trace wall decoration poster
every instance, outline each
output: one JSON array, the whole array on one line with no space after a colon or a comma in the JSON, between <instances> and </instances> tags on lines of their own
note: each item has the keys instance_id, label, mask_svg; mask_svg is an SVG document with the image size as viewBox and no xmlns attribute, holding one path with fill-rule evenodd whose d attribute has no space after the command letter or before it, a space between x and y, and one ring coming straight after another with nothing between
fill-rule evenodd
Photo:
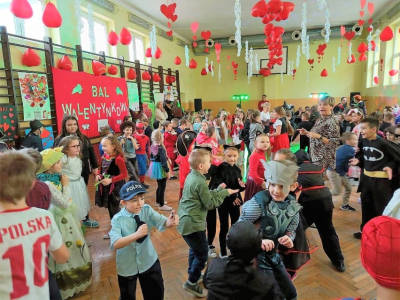
<instances>
[{"instance_id":1,"label":"wall decoration poster","mask_svg":"<svg viewBox=\"0 0 400 300\"><path fill-rule=\"evenodd\" d=\"M174 101L174 94L173 87L168 85L169 86L164 86L164 100L173 101Z\"/></svg>"},{"instance_id":2,"label":"wall decoration poster","mask_svg":"<svg viewBox=\"0 0 400 300\"><path fill-rule=\"evenodd\" d=\"M127 82L128 96L129 108L134 111L140 111L139 104L139 98L138 87L137 83Z\"/></svg>"},{"instance_id":3,"label":"wall decoration poster","mask_svg":"<svg viewBox=\"0 0 400 300\"><path fill-rule=\"evenodd\" d=\"M54 144L54 135L52 126L44 126L42 132L40 136L42 140L42 144L44 149L52 148ZM29 129L25 129L25 135L28 135L31 130Z\"/></svg>"},{"instance_id":4,"label":"wall decoration poster","mask_svg":"<svg viewBox=\"0 0 400 300\"><path fill-rule=\"evenodd\" d=\"M15 105L5 104L0 104L0 130L3 134L2 140L5 141L10 141L14 140L18 138L18 116L17 109Z\"/></svg>"},{"instance_id":5,"label":"wall decoration poster","mask_svg":"<svg viewBox=\"0 0 400 300\"><path fill-rule=\"evenodd\" d=\"M19 82L21 91L21 95L23 106L24 120L28 121L36 119L41 120L47 119L51 119L50 102L49 96L48 85L46 75L33 73L18 72Z\"/></svg>"},{"instance_id":6,"label":"wall decoration poster","mask_svg":"<svg viewBox=\"0 0 400 300\"><path fill-rule=\"evenodd\" d=\"M81 132L90 138L99 136L98 127L98 120L107 119L110 127L115 132L120 132L119 123L129 112L128 105L128 98L127 85L124 78L114 78L106 76L96 76L83 72L75 72L52 68L53 76L55 100L55 105L58 123L58 129L61 130L61 122L64 114L72 114L77 116Z\"/></svg>"}]
</instances>

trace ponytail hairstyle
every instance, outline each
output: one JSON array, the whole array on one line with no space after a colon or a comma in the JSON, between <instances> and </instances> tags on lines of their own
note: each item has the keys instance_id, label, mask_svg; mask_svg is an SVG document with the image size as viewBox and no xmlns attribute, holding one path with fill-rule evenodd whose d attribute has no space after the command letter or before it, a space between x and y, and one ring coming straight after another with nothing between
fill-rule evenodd
<instances>
[{"instance_id":1,"label":"ponytail hairstyle","mask_svg":"<svg viewBox=\"0 0 400 300\"><path fill-rule=\"evenodd\" d=\"M285 109L281 106L277 106L279 107L275 107L274 110L278 116L279 115L281 117L285 117L286 115Z\"/></svg>"},{"instance_id":2,"label":"ponytail hairstyle","mask_svg":"<svg viewBox=\"0 0 400 300\"><path fill-rule=\"evenodd\" d=\"M258 121L256 119L260 116L260 112L258 110L254 110L250 116L250 123L258 123Z\"/></svg>"},{"instance_id":3,"label":"ponytail hairstyle","mask_svg":"<svg viewBox=\"0 0 400 300\"><path fill-rule=\"evenodd\" d=\"M224 140L225 140L225 133L220 120L218 117L216 117L213 119L214 120L212 121L216 123L220 130L218 131L219 133L220 138Z\"/></svg>"}]
</instances>

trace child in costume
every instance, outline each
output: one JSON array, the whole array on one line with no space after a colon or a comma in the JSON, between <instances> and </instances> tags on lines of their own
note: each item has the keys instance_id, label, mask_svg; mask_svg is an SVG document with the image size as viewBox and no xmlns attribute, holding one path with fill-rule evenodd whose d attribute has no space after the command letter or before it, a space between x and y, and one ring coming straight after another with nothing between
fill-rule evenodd
<instances>
[{"instance_id":1,"label":"child in costume","mask_svg":"<svg viewBox=\"0 0 400 300\"><path fill-rule=\"evenodd\" d=\"M244 191L246 186L242 180L241 169L236 165L239 155L239 151L240 145L232 146L228 145L224 145L224 162L218 166L212 165L207 173L211 176L211 180L209 184L209 189L216 189L220 184L225 183L227 188L240 190L240 191L225 198L223 203L217 208L220 222L220 231L219 235L220 249L220 257L227 256L226 242L226 238L229 228L229 217L232 225L239 219L240 213L240 207L243 203L241 192ZM211 257L216 256L213 242L216 232L216 208L207 212L207 230L209 250L209 256Z\"/></svg>"},{"instance_id":2,"label":"child in costume","mask_svg":"<svg viewBox=\"0 0 400 300\"><path fill-rule=\"evenodd\" d=\"M240 138L241 131L243 130L244 126L239 117L235 117L235 122L231 132L232 137L232 141L234 145L240 145L240 150L238 163L240 167L243 163L244 157L244 152L245 148L244 143Z\"/></svg>"},{"instance_id":3,"label":"child in costume","mask_svg":"<svg viewBox=\"0 0 400 300\"><path fill-rule=\"evenodd\" d=\"M211 148L212 156L212 163L213 165L217 165L221 164L222 160L222 158L220 155L219 146L218 142L216 138L216 131L215 127L210 125L205 129L205 133L203 134L199 134L196 139L196 145L206 145L206 147L210 147Z\"/></svg>"},{"instance_id":4,"label":"child in costume","mask_svg":"<svg viewBox=\"0 0 400 300\"><path fill-rule=\"evenodd\" d=\"M259 134L256 138L254 144L255 148L249 159L249 171L247 180L246 185L247 183L244 199L245 202L252 198L255 194L265 189L264 167L261 160L268 160L271 150L270 146L269 137L265 134Z\"/></svg>"},{"instance_id":5,"label":"child in costume","mask_svg":"<svg viewBox=\"0 0 400 300\"><path fill-rule=\"evenodd\" d=\"M143 123L139 122L137 123L136 124L136 132L134 135L134 137L138 143L139 147L136 151L136 158L138 166L139 176L140 181L146 188L147 190L150 186L146 184L145 183L145 176L147 168L147 159L150 155L150 140L144 133L144 127Z\"/></svg>"},{"instance_id":6,"label":"child in costume","mask_svg":"<svg viewBox=\"0 0 400 300\"><path fill-rule=\"evenodd\" d=\"M111 222L112 228L109 234L110 238L111 249L117 250L116 261L118 279L118 283L120 291L121 299L136 299L136 291L137 279L139 279L144 300L164 300L164 286L161 268L157 253L150 238L151 229L156 228L160 231L164 231L167 227L177 226L179 222L179 217L173 214L168 218L158 213L150 206L144 203L144 194L147 193L146 188L138 182L131 181L123 185L120 191L121 204L123 207L120 212L115 215Z\"/></svg>"},{"instance_id":7,"label":"child in costume","mask_svg":"<svg viewBox=\"0 0 400 300\"><path fill-rule=\"evenodd\" d=\"M119 190L125 182L125 180L128 175L126 167L124 154L121 146L117 138L113 136L109 137L105 137L101 142L105 154L102 156L96 180L97 188L96 187L95 202L98 207L107 207L109 214L111 220L115 214L119 212ZM109 235L107 234L102 237L105 239L109 239Z\"/></svg>"},{"instance_id":8,"label":"child in costume","mask_svg":"<svg viewBox=\"0 0 400 300\"><path fill-rule=\"evenodd\" d=\"M282 292L287 300L297 299L297 292L277 250L279 245L289 249L293 248L293 242L296 237L295 232L299 224L299 212L302 208L288 192L297 190L298 184L297 182L298 170L296 163L286 161L271 161L267 163L263 161L265 169L265 178L267 182L267 189L258 193L243 205L240 221L244 221L259 222L259 227L262 234L262 253L258 255L257 260L258 268L269 274L274 275Z\"/></svg>"},{"instance_id":9,"label":"child in costume","mask_svg":"<svg viewBox=\"0 0 400 300\"><path fill-rule=\"evenodd\" d=\"M175 150L175 146L177 139L178 135L176 131L173 128L172 122L166 121L164 123L164 130L165 128L164 135L164 143L167 155L170 161L170 168L174 169L176 156ZM170 179L177 179L177 177L172 175Z\"/></svg>"},{"instance_id":10,"label":"child in costume","mask_svg":"<svg viewBox=\"0 0 400 300\"><path fill-rule=\"evenodd\" d=\"M55 221L61 233L63 242L67 247L70 253L70 257L67 263L57 263L51 256L48 263L50 271L54 274L63 299L71 297L75 294L84 291L91 284L92 276L92 265L90 252L82 232L80 223L76 216L76 207L71 198L68 175L61 175L63 165L61 161L64 155L62 151L62 146L54 149L47 149L41 152L43 158L43 162L37 178L48 185L51 193L51 203L49 209L54 216Z\"/></svg>"},{"instance_id":11,"label":"child in costume","mask_svg":"<svg viewBox=\"0 0 400 300\"><path fill-rule=\"evenodd\" d=\"M286 113L283 107L279 106L274 108L275 113L277 118L273 125L274 130L275 130L273 134L270 134L270 137L274 137L274 145L272 149L272 158L274 158L275 153L280 149L289 149L290 147L288 135L288 122L286 117Z\"/></svg>"},{"instance_id":12,"label":"child in costume","mask_svg":"<svg viewBox=\"0 0 400 300\"><path fill-rule=\"evenodd\" d=\"M136 156L136 151L139 147L139 146L136 140L132 135L135 130L135 123L126 121L120 125L120 130L122 134L118 139L123 149L126 160L126 165L128 172L130 181L139 181L138 174Z\"/></svg>"},{"instance_id":13,"label":"child in costume","mask_svg":"<svg viewBox=\"0 0 400 300\"><path fill-rule=\"evenodd\" d=\"M254 143L256 138L259 133L263 133L264 129L263 125L262 125L260 113L259 111L253 111L253 112L250 117L250 121L249 138L250 142L249 145L249 149L251 153L254 149Z\"/></svg>"},{"instance_id":14,"label":"child in costume","mask_svg":"<svg viewBox=\"0 0 400 300\"><path fill-rule=\"evenodd\" d=\"M353 133L357 135L357 138L360 138L361 132L361 123L364 117L364 116L363 112L359 109L353 109L349 112L352 116L353 122L355 126L352 131ZM351 182L351 186L352 185L358 186L361 172L360 168L356 166L350 166L349 171L349 177L352 178Z\"/></svg>"},{"instance_id":15,"label":"child in costume","mask_svg":"<svg viewBox=\"0 0 400 300\"><path fill-rule=\"evenodd\" d=\"M88 192L83 177L81 176L82 168L82 162L80 158L81 152L81 142L79 138L74 136L67 136L60 141L59 146L63 147L62 151L64 155L61 160L62 164L62 173L66 175L69 179L69 184L71 195L72 200L77 209L77 213L76 216L78 220L85 220L85 218L88 214L90 210L90 202Z\"/></svg>"},{"instance_id":16,"label":"child in costume","mask_svg":"<svg viewBox=\"0 0 400 300\"><path fill-rule=\"evenodd\" d=\"M155 130L152 134L152 141L153 143L150 149L150 158L151 162L148 171L148 176L153 179L157 180L156 201L156 206L158 206L160 211L169 211L173 209L165 204L167 203L164 199L164 197L167 181L170 177L172 171L169 166L168 159L164 145L163 140L163 136L160 130Z\"/></svg>"}]
</instances>

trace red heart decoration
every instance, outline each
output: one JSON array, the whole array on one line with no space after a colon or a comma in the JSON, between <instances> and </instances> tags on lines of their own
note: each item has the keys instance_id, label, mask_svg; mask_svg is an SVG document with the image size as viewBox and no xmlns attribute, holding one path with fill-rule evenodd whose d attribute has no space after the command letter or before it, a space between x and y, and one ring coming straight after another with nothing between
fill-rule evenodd
<instances>
[{"instance_id":1,"label":"red heart decoration","mask_svg":"<svg viewBox=\"0 0 400 300\"><path fill-rule=\"evenodd\" d=\"M265 16L267 12L267 2L266 4L265 0L260 0L254 5L251 11L251 15L254 17L261 17L261 18Z\"/></svg>"},{"instance_id":2,"label":"red heart decoration","mask_svg":"<svg viewBox=\"0 0 400 300\"><path fill-rule=\"evenodd\" d=\"M263 17L262 22L263 24L267 24L275 20L278 16L278 15L271 14L267 14Z\"/></svg>"},{"instance_id":3,"label":"red heart decoration","mask_svg":"<svg viewBox=\"0 0 400 300\"><path fill-rule=\"evenodd\" d=\"M279 57L283 54L283 51L282 50L278 50L276 53L276 56Z\"/></svg>"},{"instance_id":4,"label":"red heart decoration","mask_svg":"<svg viewBox=\"0 0 400 300\"><path fill-rule=\"evenodd\" d=\"M171 29L171 23L169 22L167 24L169 29L170 27Z\"/></svg>"},{"instance_id":5,"label":"red heart decoration","mask_svg":"<svg viewBox=\"0 0 400 300\"><path fill-rule=\"evenodd\" d=\"M13 108L10 108L10 111L13 111Z\"/></svg>"},{"instance_id":6,"label":"red heart decoration","mask_svg":"<svg viewBox=\"0 0 400 300\"><path fill-rule=\"evenodd\" d=\"M8 117L4 115L3 118L6 119Z\"/></svg>"},{"instance_id":7,"label":"red heart decoration","mask_svg":"<svg viewBox=\"0 0 400 300\"><path fill-rule=\"evenodd\" d=\"M367 30L369 32L373 31L373 27L368 27Z\"/></svg>"},{"instance_id":8,"label":"red heart decoration","mask_svg":"<svg viewBox=\"0 0 400 300\"><path fill-rule=\"evenodd\" d=\"M209 31L203 31L202 30L201 35L204 40L206 40L210 39L211 35L211 32Z\"/></svg>"},{"instance_id":9,"label":"red heart decoration","mask_svg":"<svg viewBox=\"0 0 400 300\"><path fill-rule=\"evenodd\" d=\"M259 70L259 74L262 75L263 75L263 74L266 70L266 68L262 68Z\"/></svg>"},{"instance_id":10,"label":"red heart decoration","mask_svg":"<svg viewBox=\"0 0 400 300\"><path fill-rule=\"evenodd\" d=\"M7 123L5 123L3 124L4 132L7 132L10 127Z\"/></svg>"},{"instance_id":11,"label":"red heart decoration","mask_svg":"<svg viewBox=\"0 0 400 300\"><path fill-rule=\"evenodd\" d=\"M41 59L37 53L32 49L28 48L25 52L23 56L22 61L23 65L30 67L37 66L39 66L41 63Z\"/></svg>"},{"instance_id":12,"label":"red heart decoration","mask_svg":"<svg viewBox=\"0 0 400 300\"><path fill-rule=\"evenodd\" d=\"M227 60L230 61L231 57L230 55L227 55Z\"/></svg>"},{"instance_id":13,"label":"red heart decoration","mask_svg":"<svg viewBox=\"0 0 400 300\"><path fill-rule=\"evenodd\" d=\"M66 55L65 55L58 61L57 66L60 69L71 71L73 68L73 64L69 57Z\"/></svg>"},{"instance_id":14,"label":"red heart decoration","mask_svg":"<svg viewBox=\"0 0 400 300\"><path fill-rule=\"evenodd\" d=\"M367 55L365 53L361 53L359 57L359 61L362 62L363 61L367 61Z\"/></svg>"},{"instance_id":15,"label":"red heart decoration","mask_svg":"<svg viewBox=\"0 0 400 300\"><path fill-rule=\"evenodd\" d=\"M61 26L62 24L62 18L60 14L55 5L50 2L48 2L45 7L44 12L43 10L42 20L45 26L52 28L57 28Z\"/></svg>"},{"instance_id":16,"label":"red heart decoration","mask_svg":"<svg viewBox=\"0 0 400 300\"><path fill-rule=\"evenodd\" d=\"M204 76L208 74L206 69L204 67L201 71L201 75Z\"/></svg>"},{"instance_id":17,"label":"red heart decoration","mask_svg":"<svg viewBox=\"0 0 400 300\"><path fill-rule=\"evenodd\" d=\"M175 76L171 76L171 82L174 83L176 82L176 77Z\"/></svg>"},{"instance_id":18,"label":"red heart decoration","mask_svg":"<svg viewBox=\"0 0 400 300\"><path fill-rule=\"evenodd\" d=\"M368 22L371 26L373 22L373 19L371 17L368 21Z\"/></svg>"},{"instance_id":19,"label":"red heart decoration","mask_svg":"<svg viewBox=\"0 0 400 300\"><path fill-rule=\"evenodd\" d=\"M318 46L318 50L319 48L323 53L327 47L327 44L321 44Z\"/></svg>"},{"instance_id":20,"label":"red heart decoration","mask_svg":"<svg viewBox=\"0 0 400 300\"><path fill-rule=\"evenodd\" d=\"M283 4L281 0L270 0L267 4L267 12L271 14L278 14L282 12L283 8Z\"/></svg>"},{"instance_id":21,"label":"red heart decoration","mask_svg":"<svg viewBox=\"0 0 400 300\"><path fill-rule=\"evenodd\" d=\"M361 10L360 13L360 14L361 19L364 15L364 11Z\"/></svg>"},{"instance_id":22,"label":"red heart decoration","mask_svg":"<svg viewBox=\"0 0 400 300\"><path fill-rule=\"evenodd\" d=\"M388 27L385 27L383 31L381 33L380 37L381 41L385 42L389 41L393 39L394 35L393 31L390 26L386 26Z\"/></svg>"},{"instance_id":23,"label":"red heart decoration","mask_svg":"<svg viewBox=\"0 0 400 300\"><path fill-rule=\"evenodd\" d=\"M12 131L15 131L16 127L14 126L11 127Z\"/></svg>"},{"instance_id":24,"label":"red heart decoration","mask_svg":"<svg viewBox=\"0 0 400 300\"><path fill-rule=\"evenodd\" d=\"M234 63L236 64L232 64L233 68L237 69L238 67L238 63Z\"/></svg>"},{"instance_id":25,"label":"red heart decoration","mask_svg":"<svg viewBox=\"0 0 400 300\"><path fill-rule=\"evenodd\" d=\"M380 77L376 76L374 78L374 82L377 86L379 83L379 78Z\"/></svg>"},{"instance_id":26,"label":"red heart decoration","mask_svg":"<svg viewBox=\"0 0 400 300\"><path fill-rule=\"evenodd\" d=\"M264 29L264 32L267 37L272 35L274 27L275 26L271 23L269 24L267 24Z\"/></svg>"},{"instance_id":27,"label":"red heart decoration","mask_svg":"<svg viewBox=\"0 0 400 300\"><path fill-rule=\"evenodd\" d=\"M351 57L348 58L347 61L348 64L352 64L355 63L356 59L354 55L352 53Z\"/></svg>"},{"instance_id":28,"label":"red heart decoration","mask_svg":"<svg viewBox=\"0 0 400 300\"><path fill-rule=\"evenodd\" d=\"M311 66L314 62L314 59L309 59L308 62Z\"/></svg>"},{"instance_id":29,"label":"red heart decoration","mask_svg":"<svg viewBox=\"0 0 400 300\"><path fill-rule=\"evenodd\" d=\"M177 56L174 61L174 62L176 65L180 65L181 64L181 60L179 56Z\"/></svg>"},{"instance_id":30,"label":"red heart decoration","mask_svg":"<svg viewBox=\"0 0 400 300\"><path fill-rule=\"evenodd\" d=\"M167 35L171 37L173 33L173 31L169 30L171 31L167 31Z\"/></svg>"},{"instance_id":31,"label":"red heart decoration","mask_svg":"<svg viewBox=\"0 0 400 300\"><path fill-rule=\"evenodd\" d=\"M135 80L137 76L135 69L131 68L130 67L127 74L127 78L130 80Z\"/></svg>"},{"instance_id":32,"label":"red heart decoration","mask_svg":"<svg viewBox=\"0 0 400 300\"><path fill-rule=\"evenodd\" d=\"M278 57L276 60L276 61L278 65L282 65L283 61L283 58L282 57Z\"/></svg>"},{"instance_id":33,"label":"red heart decoration","mask_svg":"<svg viewBox=\"0 0 400 300\"><path fill-rule=\"evenodd\" d=\"M237 74L238 73L236 69L234 69L233 72L236 76Z\"/></svg>"},{"instance_id":34,"label":"red heart decoration","mask_svg":"<svg viewBox=\"0 0 400 300\"><path fill-rule=\"evenodd\" d=\"M147 81L150 80L151 80L151 76L149 72L148 71L144 71L142 74L142 79Z\"/></svg>"},{"instance_id":35,"label":"red heart decoration","mask_svg":"<svg viewBox=\"0 0 400 300\"><path fill-rule=\"evenodd\" d=\"M118 44L119 40L119 38L116 32L114 31L110 31L110 33L108 35L108 43L112 46L116 46Z\"/></svg>"},{"instance_id":36,"label":"red heart decoration","mask_svg":"<svg viewBox=\"0 0 400 300\"><path fill-rule=\"evenodd\" d=\"M349 41L351 41L355 36L355 32L351 31L350 32L346 32L344 35L345 38Z\"/></svg>"},{"instance_id":37,"label":"red heart decoration","mask_svg":"<svg viewBox=\"0 0 400 300\"><path fill-rule=\"evenodd\" d=\"M14 115L15 114L9 113L9 117L12 118Z\"/></svg>"},{"instance_id":38,"label":"red heart decoration","mask_svg":"<svg viewBox=\"0 0 400 300\"><path fill-rule=\"evenodd\" d=\"M283 49L283 45L281 44L276 44L275 47L275 49L279 50L278 51Z\"/></svg>"},{"instance_id":39,"label":"red heart decoration","mask_svg":"<svg viewBox=\"0 0 400 300\"><path fill-rule=\"evenodd\" d=\"M132 40L132 36L129 30L125 28L122 28L122 29L119 36L121 44L125 45L129 45L130 44Z\"/></svg>"},{"instance_id":40,"label":"red heart decoration","mask_svg":"<svg viewBox=\"0 0 400 300\"><path fill-rule=\"evenodd\" d=\"M189 64L189 68L193 69L197 68L197 62L193 59L192 59Z\"/></svg>"},{"instance_id":41,"label":"red heart decoration","mask_svg":"<svg viewBox=\"0 0 400 300\"><path fill-rule=\"evenodd\" d=\"M154 73L153 76L153 81L156 82L160 82L161 80L161 78L159 74L158 73Z\"/></svg>"},{"instance_id":42,"label":"red heart decoration","mask_svg":"<svg viewBox=\"0 0 400 300\"><path fill-rule=\"evenodd\" d=\"M368 47L363 41L359 46L357 50L359 53L363 53L367 52L368 48Z\"/></svg>"},{"instance_id":43,"label":"red heart decoration","mask_svg":"<svg viewBox=\"0 0 400 300\"><path fill-rule=\"evenodd\" d=\"M174 6L173 8L174 4L168 5L168 6L164 4L160 6L160 9L163 14L168 18L166 19L171 19L172 15L173 16L175 12L176 5L175 3L175 8Z\"/></svg>"},{"instance_id":44,"label":"red heart decoration","mask_svg":"<svg viewBox=\"0 0 400 300\"><path fill-rule=\"evenodd\" d=\"M6 135L11 136L13 134L10 132Z\"/></svg>"},{"instance_id":45,"label":"red heart decoration","mask_svg":"<svg viewBox=\"0 0 400 300\"><path fill-rule=\"evenodd\" d=\"M170 75L166 75L165 83L166 82L168 84L172 84L171 77Z\"/></svg>"},{"instance_id":46,"label":"red heart decoration","mask_svg":"<svg viewBox=\"0 0 400 300\"><path fill-rule=\"evenodd\" d=\"M358 24L359 26L363 26L365 22L365 21L360 19L359 21L358 19Z\"/></svg>"},{"instance_id":47,"label":"red heart decoration","mask_svg":"<svg viewBox=\"0 0 400 300\"><path fill-rule=\"evenodd\" d=\"M172 22L175 22L177 20L178 16L176 15L174 15L170 18Z\"/></svg>"},{"instance_id":48,"label":"red heart decoration","mask_svg":"<svg viewBox=\"0 0 400 300\"><path fill-rule=\"evenodd\" d=\"M322 69L324 70L321 72L321 77L327 77L328 75L328 73L326 69Z\"/></svg>"},{"instance_id":49,"label":"red heart decoration","mask_svg":"<svg viewBox=\"0 0 400 300\"><path fill-rule=\"evenodd\" d=\"M278 22L286 20L289 18L290 14L294 10L295 6L292 2L283 2L283 9L282 11L275 20L276 21Z\"/></svg>"},{"instance_id":50,"label":"red heart decoration","mask_svg":"<svg viewBox=\"0 0 400 300\"><path fill-rule=\"evenodd\" d=\"M271 51L274 50L276 45L274 44L270 44L268 48L270 52Z\"/></svg>"},{"instance_id":51,"label":"red heart decoration","mask_svg":"<svg viewBox=\"0 0 400 300\"><path fill-rule=\"evenodd\" d=\"M17 139L20 137L17 135L15 135L14 138Z\"/></svg>"},{"instance_id":52,"label":"red heart decoration","mask_svg":"<svg viewBox=\"0 0 400 300\"><path fill-rule=\"evenodd\" d=\"M16 17L24 19L28 19L32 17L33 13L32 7L31 7L30 3L26 0L12 0L12 1L10 5L10 10Z\"/></svg>"},{"instance_id":53,"label":"red heart decoration","mask_svg":"<svg viewBox=\"0 0 400 300\"><path fill-rule=\"evenodd\" d=\"M204 51L207 53L209 53L209 48L206 47Z\"/></svg>"},{"instance_id":54,"label":"red heart decoration","mask_svg":"<svg viewBox=\"0 0 400 300\"><path fill-rule=\"evenodd\" d=\"M106 67L103 63L102 63L98 61L94 60L92 60L92 69L95 76L99 76L107 72Z\"/></svg>"},{"instance_id":55,"label":"red heart decoration","mask_svg":"<svg viewBox=\"0 0 400 300\"><path fill-rule=\"evenodd\" d=\"M118 69L115 65L111 65L108 69L108 74L112 75L116 75L118 73Z\"/></svg>"},{"instance_id":56,"label":"red heart decoration","mask_svg":"<svg viewBox=\"0 0 400 300\"><path fill-rule=\"evenodd\" d=\"M195 47L197 47L197 42L193 42L193 47L197 48Z\"/></svg>"},{"instance_id":57,"label":"red heart decoration","mask_svg":"<svg viewBox=\"0 0 400 300\"><path fill-rule=\"evenodd\" d=\"M394 70L390 70L389 73L390 76L394 76L398 74L399 71L396 69L392 69Z\"/></svg>"},{"instance_id":58,"label":"red heart decoration","mask_svg":"<svg viewBox=\"0 0 400 300\"><path fill-rule=\"evenodd\" d=\"M197 38L197 35L195 35L192 37L195 42Z\"/></svg>"},{"instance_id":59,"label":"red heart decoration","mask_svg":"<svg viewBox=\"0 0 400 300\"><path fill-rule=\"evenodd\" d=\"M11 123L14 124L15 122L15 120L11 120Z\"/></svg>"},{"instance_id":60,"label":"red heart decoration","mask_svg":"<svg viewBox=\"0 0 400 300\"><path fill-rule=\"evenodd\" d=\"M149 48L151 47L147 48L145 52L145 56L148 58L151 58L152 57L151 48Z\"/></svg>"},{"instance_id":61,"label":"red heart decoration","mask_svg":"<svg viewBox=\"0 0 400 300\"><path fill-rule=\"evenodd\" d=\"M375 41L372 40L371 43L372 49L370 50L375 51L376 45Z\"/></svg>"},{"instance_id":62,"label":"red heart decoration","mask_svg":"<svg viewBox=\"0 0 400 300\"><path fill-rule=\"evenodd\" d=\"M222 45L220 43L216 43L214 44L215 50L217 53L221 51L221 49Z\"/></svg>"},{"instance_id":63,"label":"red heart decoration","mask_svg":"<svg viewBox=\"0 0 400 300\"><path fill-rule=\"evenodd\" d=\"M369 15L372 16L374 11L374 3L370 2L369 1L368 6Z\"/></svg>"},{"instance_id":64,"label":"red heart decoration","mask_svg":"<svg viewBox=\"0 0 400 300\"><path fill-rule=\"evenodd\" d=\"M198 22L195 22L191 23L191 30L193 33L194 35L198 29L199 25L199 24Z\"/></svg>"},{"instance_id":65,"label":"red heart decoration","mask_svg":"<svg viewBox=\"0 0 400 300\"><path fill-rule=\"evenodd\" d=\"M365 3L366 5L366 0L360 0L361 9L364 9Z\"/></svg>"},{"instance_id":66,"label":"red heart decoration","mask_svg":"<svg viewBox=\"0 0 400 300\"><path fill-rule=\"evenodd\" d=\"M160 48L158 46L157 49L155 53L154 58L157 59L161 58L162 54L162 52Z\"/></svg>"}]
</instances>

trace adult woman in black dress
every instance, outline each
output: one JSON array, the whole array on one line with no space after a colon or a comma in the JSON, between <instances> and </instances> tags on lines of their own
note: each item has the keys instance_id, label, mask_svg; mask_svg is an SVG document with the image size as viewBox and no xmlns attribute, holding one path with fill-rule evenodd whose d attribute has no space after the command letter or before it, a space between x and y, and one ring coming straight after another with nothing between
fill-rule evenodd
<instances>
[{"instance_id":1,"label":"adult woman in black dress","mask_svg":"<svg viewBox=\"0 0 400 300\"><path fill-rule=\"evenodd\" d=\"M79 128L78 120L75 115L65 115L63 118L61 131L55 140L54 146L56 147L63 138L71 135L79 137L82 143L82 147L81 151L82 155L81 159L82 161L82 172L81 174L87 186L89 179L90 172L95 176L97 175L98 167L97 159L92 145L88 137L82 134ZM84 225L88 227L99 227L98 222L90 219L88 214L83 222Z\"/></svg>"}]
</instances>

